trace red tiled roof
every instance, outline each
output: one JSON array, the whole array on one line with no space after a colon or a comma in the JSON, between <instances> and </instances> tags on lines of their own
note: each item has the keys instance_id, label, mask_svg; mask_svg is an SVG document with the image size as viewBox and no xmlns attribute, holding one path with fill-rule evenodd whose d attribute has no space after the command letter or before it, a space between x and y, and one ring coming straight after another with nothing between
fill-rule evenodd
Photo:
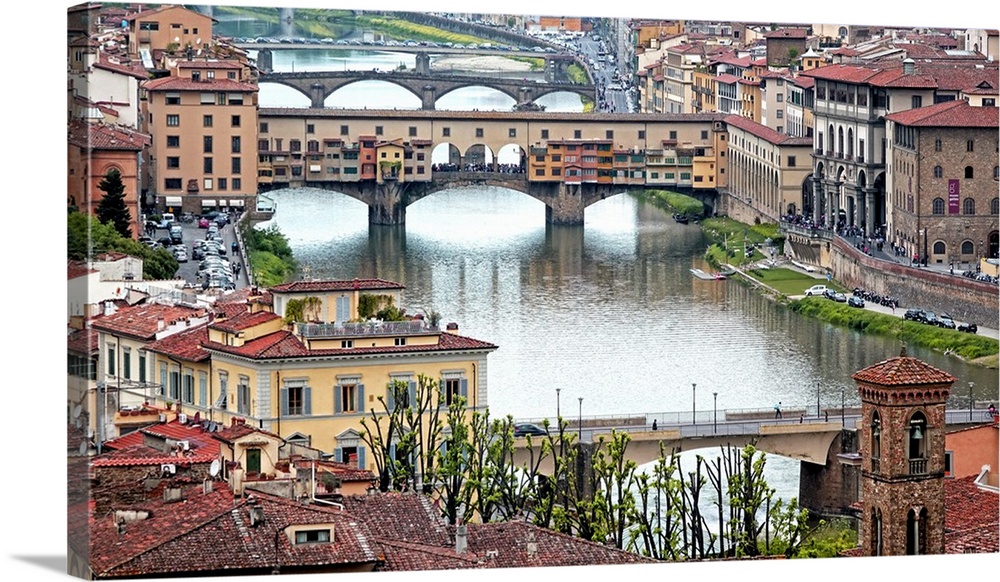
<instances>
[{"instance_id":1,"label":"red tiled roof","mask_svg":"<svg viewBox=\"0 0 1000 582\"><path fill-rule=\"evenodd\" d=\"M132 60L125 55L117 56L109 55L103 51L98 52L98 58L94 63L94 67L134 77L138 79L149 79L149 74L140 61Z\"/></svg>"},{"instance_id":2,"label":"red tiled roof","mask_svg":"<svg viewBox=\"0 0 1000 582\"><path fill-rule=\"evenodd\" d=\"M226 332L236 332L254 327L260 324L282 318L273 312L262 311L254 313L247 312L244 308L244 311L232 317L211 323L210 326L212 329Z\"/></svg>"},{"instance_id":3,"label":"red tiled roof","mask_svg":"<svg viewBox=\"0 0 1000 582\"><path fill-rule=\"evenodd\" d=\"M280 441L284 441L284 439L278 435L255 427L244 423L236 423L227 427L222 430L212 434L212 438L231 444L238 439L251 434L262 434Z\"/></svg>"},{"instance_id":4,"label":"red tiled roof","mask_svg":"<svg viewBox=\"0 0 1000 582\"><path fill-rule=\"evenodd\" d=\"M411 492L404 493L388 492L375 495L345 495L341 501L348 512L359 516L364 516L373 535L382 540L412 541L417 540L426 545L448 547L453 544L453 539L447 530L446 522L440 517L440 513L433 505L427 496Z\"/></svg>"},{"instance_id":5,"label":"red tiled roof","mask_svg":"<svg viewBox=\"0 0 1000 582\"><path fill-rule=\"evenodd\" d=\"M91 268L89 264L85 261L80 261L68 260L68 281L91 273L99 272L95 269Z\"/></svg>"},{"instance_id":6,"label":"red tiled roof","mask_svg":"<svg viewBox=\"0 0 1000 582\"><path fill-rule=\"evenodd\" d=\"M106 315L93 323L94 328L100 331L125 335L143 339L153 339L158 331L158 320L162 318L163 322L168 326L179 321L194 317L199 317L205 315L205 309L157 304L144 304L131 307L123 308L110 315Z\"/></svg>"},{"instance_id":7,"label":"red tiled roof","mask_svg":"<svg viewBox=\"0 0 1000 582\"><path fill-rule=\"evenodd\" d=\"M716 81L721 83L730 84L737 83L741 80L740 78L730 74L721 74L715 76Z\"/></svg>"},{"instance_id":8,"label":"red tiled roof","mask_svg":"<svg viewBox=\"0 0 1000 582\"><path fill-rule=\"evenodd\" d=\"M887 115L886 119L904 125L922 127L954 127L995 128L1000 127L1000 109L992 106L986 107L973 106L963 100L953 100L932 105L904 111Z\"/></svg>"},{"instance_id":9,"label":"red tiled roof","mask_svg":"<svg viewBox=\"0 0 1000 582\"><path fill-rule=\"evenodd\" d=\"M166 355L188 362L198 362L210 359L209 353L202 349L201 344L208 342L208 325L200 325L194 328L173 334L151 343L146 346L146 350Z\"/></svg>"},{"instance_id":10,"label":"red tiled roof","mask_svg":"<svg viewBox=\"0 0 1000 582\"><path fill-rule=\"evenodd\" d=\"M766 140L771 143L778 145L799 145L812 146L812 138L804 138L794 137L784 133L780 133L773 129L749 119L738 115L729 115L724 118L726 123Z\"/></svg>"},{"instance_id":11,"label":"red tiled roof","mask_svg":"<svg viewBox=\"0 0 1000 582\"><path fill-rule=\"evenodd\" d=\"M258 92L258 86L251 83L246 83L227 79L197 80L173 76L143 82L143 87L152 91L160 91L171 90L182 91L186 90L193 91L223 91L246 92Z\"/></svg>"},{"instance_id":12,"label":"red tiled roof","mask_svg":"<svg viewBox=\"0 0 1000 582\"><path fill-rule=\"evenodd\" d=\"M112 126L99 123L89 123L78 120L69 122L68 129L68 141L75 145L93 150L112 150L139 151L152 142L150 136L119 126Z\"/></svg>"},{"instance_id":13,"label":"red tiled roof","mask_svg":"<svg viewBox=\"0 0 1000 582\"><path fill-rule=\"evenodd\" d=\"M177 63L177 69L240 69L244 66L240 61L234 60L194 60L190 61L182 60Z\"/></svg>"},{"instance_id":14,"label":"red tiled roof","mask_svg":"<svg viewBox=\"0 0 1000 582\"><path fill-rule=\"evenodd\" d=\"M194 574L241 572L267 573L279 568L284 573L295 572L296 568L333 570L341 568L351 571L373 566L377 562L367 530L355 517L338 510L318 505L307 505L257 492L245 499L236 499L229 490L221 486L208 493L203 493L200 485L187 490L182 504L153 500L134 508L149 510L149 518L126 524L121 534L110 516L91 516L90 565L96 575L110 577L147 577L151 575ZM284 533L290 525L334 524L330 543L292 544ZM257 505L264 518L251 527L250 505Z\"/></svg>"},{"instance_id":15,"label":"red tiled roof","mask_svg":"<svg viewBox=\"0 0 1000 582\"><path fill-rule=\"evenodd\" d=\"M217 433L207 433L201 423L190 422L183 424L176 420L164 423L156 423L104 443L104 447L118 454L95 457L95 465L99 460L103 466L142 465L155 463L147 459L163 457L173 459L165 462L172 462L183 464L198 462L210 462L219 456L219 443L211 437ZM180 457L153 449L145 445L146 435L164 440L189 441L189 457Z\"/></svg>"},{"instance_id":16,"label":"red tiled roof","mask_svg":"<svg viewBox=\"0 0 1000 582\"><path fill-rule=\"evenodd\" d=\"M202 450L181 456L177 454L168 453L142 444L138 444L111 451L94 458L91 462L93 467L119 467L156 466L164 464L172 464L184 466L195 464L208 464L218 458L218 447L215 447L214 453L207 450Z\"/></svg>"},{"instance_id":17,"label":"red tiled roof","mask_svg":"<svg viewBox=\"0 0 1000 582\"><path fill-rule=\"evenodd\" d=\"M427 345L413 344L400 346L361 347L333 349L309 349L291 331L281 330L250 341L241 346L229 346L214 342L205 342L204 347L209 350L258 359L328 356L354 357L360 355L459 351L474 350L496 350L497 346L490 343L450 333L440 333L437 343Z\"/></svg>"},{"instance_id":18,"label":"red tiled roof","mask_svg":"<svg viewBox=\"0 0 1000 582\"><path fill-rule=\"evenodd\" d=\"M380 279L355 279L353 280L297 281L274 286L270 288L271 292L293 293L298 292L340 291L357 289L362 290L406 289L402 284Z\"/></svg>"},{"instance_id":19,"label":"red tiled roof","mask_svg":"<svg viewBox=\"0 0 1000 582\"><path fill-rule=\"evenodd\" d=\"M975 485L975 476L945 480L945 553L950 554L975 553L995 553L1000 551L1000 496L996 491L989 491Z\"/></svg>"},{"instance_id":20,"label":"red tiled roof","mask_svg":"<svg viewBox=\"0 0 1000 582\"><path fill-rule=\"evenodd\" d=\"M79 354L94 355L98 355L98 333L90 327L79 330L75 330L68 335L67 350Z\"/></svg>"},{"instance_id":21,"label":"red tiled roof","mask_svg":"<svg viewBox=\"0 0 1000 582\"><path fill-rule=\"evenodd\" d=\"M898 386L940 384L953 384L957 379L946 372L933 367L914 357L898 356L869 366L853 374L852 378L859 382L865 382L881 386Z\"/></svg>"}]
</instances>

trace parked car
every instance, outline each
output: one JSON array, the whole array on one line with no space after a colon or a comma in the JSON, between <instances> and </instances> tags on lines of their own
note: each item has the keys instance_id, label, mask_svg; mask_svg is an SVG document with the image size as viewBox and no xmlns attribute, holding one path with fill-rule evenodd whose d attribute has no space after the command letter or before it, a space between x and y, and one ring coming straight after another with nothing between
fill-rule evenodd
<instances>
[{"instance_id":1,"label":"parked car","mask_svg":"<svg viewBox=\"0 0 1000 582\"><path fill-rule=\"evenodd\" d=\"M863 308L866 306L864 300L860 297L851 295L847 301L848 305L852 307Z\"/></svg>"},{"instance_id":2,"label":"parked car","mask_svg":"<svg viewBox=\"0 0 1000 582\"><path fill-rule=\"evenodd\" d=\"M956 329L956 325L951 316L947 313L943 313L938 316L938 325L945 328L952 329Z\"/></svg>"},{"instance_id":3,"label":"parked car","mask_svg":"<svg viewBox=\"0 0 1000 582\"><path fill-rule=\"evenodd\" d=\"M805 295L807 296L822 295L826 292L827 288L825 285L819 284L820 285L815 285L805 290Z\"/></svg>"},{"instance_id":4,"label":"parked car","mask_svg":"<svg viewBox=\"0 0 1000 582\"><path fill-rule=\"evenodd\" d=\"M978 326L974 323L966 322L967 323L962 323L957 326L957 331L962 332L976 334L978 330Z\"/></svg>"},{"instance_id":5,"label":"parked car","mask_svg":"<svg viewBox=\"0 0 1000 582\"><path fill-rule=\"evenodd\" d=\"M168 229L174 223L176 219L174 214L170 213L165 213L161 215L161 220L158 228Z\"/></svg>"},{"instance_id":6,"label":"parked car","mask_svg":"<svg viewBox=\"0 0 1000 582\"><path fill-rule=\"evenodd\" d=\"M828 299L833 300L835 299L836 291L832 290L834 289L827 288L823 291L823 296Z\"/></svg>"},{"instance_id":7,"label":"parked car","mask_svg":"<svg viewBox=\"0 0 1000 582\"><path fill-rule=\"evenodd\" d=\"M204 229L205 229L209 228L210 224L210 220L208 218L202 217L198 219L198 227Z\"/></svg>"},{"instance_id":8,"label":"parked car","mask_svg":"<svg viewBox=\"0 0 1000 582\"><path fill-rule=\"evenodd\" d=\"M837 292L833 295L832 299L836 302L841 303L847 302L847 298L845 294L844 293Z\"/></svg>"},{"instance_id":9,"label":"parked car","mask_svg":"<svg viewBox=\"0 0 1000 582\"><path fill-rule=\"evenodd\" d=\"M904 314L903 319L918 322L925 322L924 310L912 308L907 310Z\"/></svg>"},{"instance_id":10,"label":"parked car","mask_svg":"<svg viewBox=\"0 0 1000 582\"><path fill-rule=\"evenodd\" d=\"M938 316L934 312L930 311L924 311L924 320L921 322L930 325L940 325Z\"/></svg>"},{"instance_id":11,"label":"parked car","mask_svg":"<svg viewBox=\"0 0 1000 582\"><path fill-rule=\"evenodd\" d=\"M186 250L182 249L178 249L174 251L174 257L178 262L182 263L186 263L189 259Z\"/></svg>"},{"instance_id":12,"label":"parked car","mask_svg":"<svg viewBox=\"0 0 1000 582\"><path fill-rule=\"evenodd\" d=\"M514 437L520 437L529 435L536 436L543 436L548 435L548 431L545 428L535 424L529 423L516 423L514 426Z\"/></svg>"},{"instance_id":13,"label":"parked car","mask_svg":"<svg viewBox=\"0 0 1000 582\"><path fill-rule=\"evenodd\" d=\"M183 228L179 225L174 225L170 227L169 236L171 240L174 244L183 243Z\"/></svg>"}]
</instances>

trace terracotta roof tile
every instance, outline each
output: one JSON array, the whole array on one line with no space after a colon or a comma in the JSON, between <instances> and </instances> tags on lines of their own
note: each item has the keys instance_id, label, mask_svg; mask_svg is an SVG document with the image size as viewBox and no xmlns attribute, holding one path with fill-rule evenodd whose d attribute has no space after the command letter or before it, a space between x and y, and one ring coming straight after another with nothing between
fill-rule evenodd
<instances>
[{"instance_id":1,"label":"terracotta roof tile","mask_svg":"<svg viewBox=\"0 0 1000 582\"><path fill-rule=\"evenodd\" d=\"M208 325L200 325L194 328L173 334L151 343L146 346L146 350L166 355L189 362L198 362L210 359L209 353L202 349L201 344L208 342Z\"/></svg>"},{"instance_id":2,"label":"terracotta roof tile","mask_svg":"<svg viewBox=\"0 0 1000 582\"><path fill-rule=\"evenodd\" d=\"M426 496L411 492L404 493L388 492L374 495L345 495L342 502L347 512L360 516L365 516L373 535L380 539L404 541L420 540L422 543L446 548L453 544L453 539L448 530L446 522L441 518L441 514Z\"/></svg>"},{"instance_id":3,"label":"terracotta roof tile","mask_svg":"<svg viewBox=\"0 0 1000 582\"><path fill-rule=\"evenodd\" d=\"M81 330L75 330L69 334L67 344L68 351L84 354L90 356L98 354L98 332L89 327Z\"/></svg>"},{"instance_id":4,"label":"terracotta roof tile","mask_svg":"<svg viewBox=\"0 0 1000 582\"><path fill-rule=\"evenodd\" d=\"M980 107L970 105L966 100L955 100L886 115L886 119L908 126L931 127L962 127L983 128L990 127L995 128L1000 127L1000 109L990 106Z\"/></svg>"},{"instance_id":5,"label":"terracotta roof tile","mask_svg":"<svg viewBox=\"0 0 1000 582\"><path fill-rule=\"evenodd\" d=\"M150 136L134 131L122 126L113 126L100 123L91 123L75 120L68 124L68 141L72 144L93 150L114 150L139 151L152 142Z\"/></svg>"},{"instance_id":6,"label":"terracotta roof tile","mask_svg":"<svg viewBox=\"0 0 1000 582\"><path fill-rule=\"evenodd\" d=\"M190 61L182 60L177 63L177 69L241 69L245 65L237 60L194 60Z\"/></svg>"},{"instance_id":7,"label":"terracotta roof tile","mask_svg":"<svg viewBox=\"0 0 1000 582\"><path fill-rule=\"evenodd\" d=\"M158 330L159 318L168 326L179 321L206 315L206 309L158 304L144 304L120 309L114 314L104 316L94 321L93 327L99 331L120 334L148 340L154 339Z\"/></svg>"},{"instance_id":8,"label":"terracotta roof tile","mask_svg":"<svg viewBox=\"0 0 1000 582\"><path fill-rule=\"evenodd\" d=\"M812 143L812 138L804 138L794 137L784 133L780 133L773 129L749 119L738 115L728 115L725 119L726 123L743 130L776 145L803 146L811 147Z\"/></svg>"},{"instance_id":9,"label":"terracotta roof tile","mask_svg":"<svg viewBox=\"0 0 1000 582\"><path fill-rule=\"evenodd\" d=\"M939 384L953 384L957 379L946 372L933 367L914 357L898 356L869 366L853 374L852 378L859 382L864 382L880 386L901 386Z\"/></svg>"},{"instance_id":10,"label":"terracotta roof tile","mask_svg":"<svg viewBox=\"0 0 1000 582\"><path fill-rule=\"evenodd\" d=\"M94 62L94 67L130 76L139 79L149 79L149 74L140 61L130 59L127 55L110 55L101 50L98 54L98 59Z\"/></svg>"},{"instance_id":11,"label":"terracotta roof tile","mask_svg":"<svg viewBox=\"0 0 1000 582\"><path fill-rule=\"evenodd\" d=\"M363 290L406 289L402 284L380 279L356 279L352 280L331 280L309 281L299 281L281 284L270 288L272 293L277 292L285 293L306 292L339 291L358 289Z\"/></svg>"},{"instance_id":12,"label":"terracotta roof tile","mask_svg":"<svg viewBox=\"0 0 1000 582\"><path fill-rule=\"evenodd\" d=\"M309 349L290 331L282 330L245 343L241 346L229 346L216 342L208 342L203 345L208 350L258 359L326 356L338 356L351 357L359 355L434 352L476 350L496 350L497 345L451 333L440 333L437 343L426 345L414 344L398 346L363 347L328 349Z\"/></svg>"},{"instance_id":13,"label":"terracotta roof tile","mask_svg":"<svg viewBox=\"0 0 1000 582\"><path fill-rule=\"evenodd\" d=\"M182 91L222 91L245 92L258 92L258 86L251 83L225 79L201 80L197 81L189 78L170 76L144 82L142 86L146 89L152 91L165 91L169 90Z\"/></svg>"},{"instance_id":14,"label":"terracotta roof tile","mask_svg":"<svg viewBox=\"0 0 1000 582\"><path fill-rule=\"evenodd\" d=\"M263 323L281 319L280 316L272 312L262 311L254 313L246 312L245 307L242 312L232 317L227 318L220 321L215 321L209 325L212 329L227 332L236 332L254 327Z\"/></svg>"},{"instance_id":15,"label":"terracotta roof tile","mask_svg":"<svg viewBox=\"0 0 1000 582\"><path fill-rule=\"evenodd\" d=\"M241 422L237 422L229 426L218 432L212 433L212 438L228 443L232 443L241 438L253 434L261 434L280 441L284 441L284 439L278 435L250 425Z\"/></svg>"},{"instance_id":16,"label":"terracotta roof tile","mask_svg":"<svg viewBox=\"0 0 1000 582\"><path fill-rule=\"evenodd\" d=\"M715 76L716 81L722 83L729 84L738 83L741 79L731 74L721 74Z\"/></svg>"},{"instance_id":17,"label":"terracotta roof tile","mask_svg":"<svg viewBox=\"0 0 1000 582\"><path fill-rule=\"evenodd\" d=\"M86 261L76 261L70 260L68 263L68 281L78 277L84 276L91 273L97 272L97 270L92 268Z\"/></svg>"},{"instance_id":18,"label":"terracotta roof tile","mask_svg":"<svg viewBox=\"0 0 1000 582\"><path fill-rule=\"evenodd\" d=\"M768 39L777 38L790 38L805 39L808 35L808 31L803 28L780 28L780 29L768 32L764 34L764 38Z\"/></svg>"},{"instance_id":19,"label":"terracotta roof tile","mask_svg":"<svg viewBox=\"0 0 1000 582\"><path fill-rule=\"evenodd\" d=\"M974 553L995 553L1000 551L1000 495L996 492L978 487L975 483L975 475L963 478L947 480L945 484L945 552L949 554Z\"/></svg>"},{"instance_id":20,"label":"terracotta roof tile","mask_svg":"<svg viewBox=\"0 0 1000 582\"><path fill-rule=\"evenodd\" d=\"M278 567L285 573L304 568L333 570L339 567L351 570L373 566L377 561L364 526L345 512L317 505L306 505L257 492L252 493L252 499L235 499L228 489L221 487L205 494L199 486L185 491L184 502L173 504L159 500L140 504L136 509L149 509L150 517L126 525L122 534L109 516L91 517L91 566L96 574L109 577L164 575L235 571L269 572ZM332 542L293 545L283 533L289 525L333 523ZM252 527L249 507L252 503L260 508L264 518Z\"/></svg>"}]
</instances>

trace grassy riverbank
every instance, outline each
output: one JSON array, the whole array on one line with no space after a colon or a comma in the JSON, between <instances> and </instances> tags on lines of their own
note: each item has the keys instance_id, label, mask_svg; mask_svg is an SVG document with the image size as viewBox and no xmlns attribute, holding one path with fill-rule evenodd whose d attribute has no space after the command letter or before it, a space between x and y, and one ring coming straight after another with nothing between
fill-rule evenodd
<instances>
[{"instance_id":1,"label":"grassy riverbank","mask_svg":"<svg viewBox=\"0 0 1000 582\"><path fill-rule=\"evenodd\" d=\"M294 273L297 267L297 263L294 258L287 237L274 225L263 229L255 228L247 223L243 223L241 235L247 250L248 266L249 272L253 274L253 280L256 285L263 287L271 287L288 281Z\"/></svg>"},{"instance_id":2,"label":"grassy riverbank","mask_svg":"<svg viewBox=\"0 0 1000 582\"><path fill-rule=\"evenodd\" d=\"M820 297L807 297L789 304L792 311L837 325L864 332L897 337L906 344L923 346L938 351L954 354L970 361L976 361L988 356L996 357L1000 349L1000 342L991 338L911 321L903 320L901 316L884 314L868 310L855 308Z\"/></svg>"},{"instance_id":3,"label":"grassy riverbank","mask_svg":"<svg viewBox=\"0 0 1000 582\"><path fill-rule=\"evenodd\" d=\"M744 256L744 250L753 247L763 249L768 241L778 249L783 248L784 238L781 234L778 225L767 223L748 225L726 217L715 217L702 220L702 229L712 243L706 251L706 260L717 269L728 263L738 267L763 258L759 250L748 256Z\"/></svg>"}]
</instances>

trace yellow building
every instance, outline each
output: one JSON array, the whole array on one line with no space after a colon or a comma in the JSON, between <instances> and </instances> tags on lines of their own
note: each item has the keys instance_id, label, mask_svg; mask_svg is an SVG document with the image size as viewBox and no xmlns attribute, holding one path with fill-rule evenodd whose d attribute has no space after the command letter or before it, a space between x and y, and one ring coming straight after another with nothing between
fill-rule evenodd
<instances>
[{"instance_id":1,"label":"yellow building","mask_svg":"<svg viewBox=\"0 0 1000 582\"><path fill-rule=\"evenodd\" d=\"M359 314L398 305L402 285L376 278L345 281L301 281L275 286L262 298L216 310L212 322L148 346L162 381L148 396L156 404L177 403L177 411L229 425L236 419L296 442L331 453L338 460L351 461L358 468L375 470L373 455L366 455L361 420L395 405L388 388L393 381L406 382L405 399L414 403L421 375L434 380L440 397L439 413L459 396L465 398L469 411L486 409L487 401L487 356L498 346L457 334L457 324L449 323L446 330L420 317L404 321L359 320ZM290 324L279 313L294 316Z\"/></svg>"},{"instance_id":2,"label":"yellow building","mask_svg":"<svg viewBox=\"0 0 1000 582\"><path fill-rule=\"evenodd\" d=\"M213 18L179 6L164 6L154 9L143 11L125 18L129 29L129 54L138 57L143 50L152 51L156 50L183 49L190 47L195 50L208 48L212 41Z\"/></svg>"}]
</instances>

